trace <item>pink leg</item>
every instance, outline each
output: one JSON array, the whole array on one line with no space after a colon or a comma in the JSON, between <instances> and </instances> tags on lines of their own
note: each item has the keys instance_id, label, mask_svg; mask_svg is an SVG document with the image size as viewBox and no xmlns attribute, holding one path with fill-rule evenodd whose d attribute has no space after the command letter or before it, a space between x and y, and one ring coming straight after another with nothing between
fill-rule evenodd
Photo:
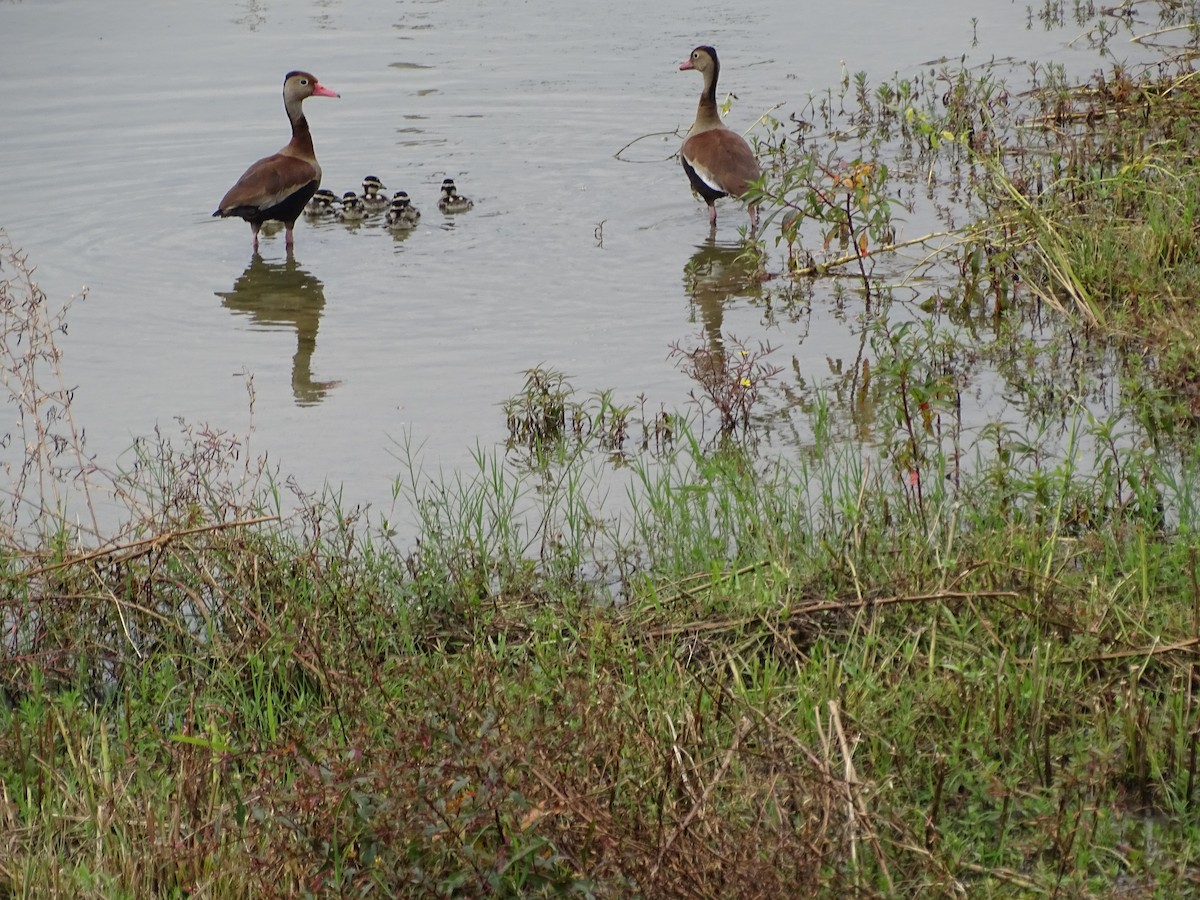
<instances>
[{"instance_id":1,"label":"pink leg","mask_svg":"<svg viewBox=\"0 0 1200 900\"><path fill-rule=\"evenodd\" d=\"M758 217L758 213L759 211L757 205L752 205L749 207L750 223L751 223L750 234L753 237L756 233Z\"/></svg>"},{"instance_id":2,"label":"pink leg","mask_svg":"<svg viewBox=\"0 0 1200 900\"><path fill-rule=\"evenodd\" d=\"M708 213L709 211L709 218L710 226L716 228L716 213L715 204L709 204Z\"/></svg>"},{"instance_id":3,"label":"pink leg","mask_svg":"<svg viewBox=\"0 0 1200 900\"><path fill-rule=\"evenodd\" d=\"M285 233L285 243L286 247L291 248L294 244L293 227L287 225Z\"/></svg>"},{"instance_id":4,"label":"pink leg","mask_svg":"<svg viewBox=\"0 0 1200 900\"><path fill-rule=\"evenodd\" d=\"M252 223L251 225L252 231L252 247L254 251L258 251L259 247L259 235L260 225Z\"/></svg>"}]
</instances>

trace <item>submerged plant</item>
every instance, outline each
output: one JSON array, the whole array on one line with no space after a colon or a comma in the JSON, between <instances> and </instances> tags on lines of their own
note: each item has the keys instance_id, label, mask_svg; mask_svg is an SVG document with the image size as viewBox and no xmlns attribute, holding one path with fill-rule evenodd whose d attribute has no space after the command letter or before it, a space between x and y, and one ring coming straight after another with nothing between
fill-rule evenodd
<instances>
[{"instance_id":1,"label":"submerged plant","mask_svg":"<svg viewBox=\"0 0 1200 900\"><path fill-rule=\"evenodd\" d=\"M612 391L598 391L586 400L575 400L575 390L565 374L555 370L539 367L527 371L525 384L521 392L505 402L504 410L509 431L508 450L524 450L533 462L543 462L559 448L598 449L609 454L614 461L621 461L629 452L630 428L640 424L642 450L665 451L671 443L672 416L662 410L651 419L646 418L646 397L640 397L638 406L617 404Z\"/></svg>"},{"instance_id":2,"label":"submerged plant","mask_svg":"<svg viewBox=\"0 0 1200 900\"><path fill-rule=\"evenodd\" d=\"M774 351L768 344L760 343L756 348L749 348L734 336L727 336L732 349L704 344L688 350L674 344L670 355L683 372L697 384L704 398L719 418L719 433L725 437L740 431L749 437L754 410L763 392L783 369L766 362L765 358Z\"/></svg>"}]
</instances>

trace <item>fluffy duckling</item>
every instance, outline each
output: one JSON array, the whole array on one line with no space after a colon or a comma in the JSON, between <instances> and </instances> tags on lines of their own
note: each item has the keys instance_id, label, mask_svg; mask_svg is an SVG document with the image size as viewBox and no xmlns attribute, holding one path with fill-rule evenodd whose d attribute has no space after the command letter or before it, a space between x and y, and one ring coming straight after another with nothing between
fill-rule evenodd
<instances>
[{"instance_id":1,"label":"fluffy duckling","mask_svg":"<svg viewBox=\"0 0 1200 900\"><path fill-rule=\"evenodd\" d=\"M305 214L313 218L319 218L334 215L336 206L340 203L339 199L333 191L324 188L316 191L306 206Z\"/></svg>"},{"instance_id":2,"label":"fluffy duckling","mask_svg":"<svg viewBox=\"0 0 1200 900\"><path fill-rule=\"evenodd\" d=\"M444 213L453 213L464 212L473 208L473 201L468 198L457 193L457 188L452 178L445 178L442 183L441 190L441 196L438 201L438 208Z\"/></svg>"},{"instance_id":3,"label":"fluffy duckling","mask_svg":"<svg viewBox=\"0 0 1200 900\"><path fill-rule=\"evenodd\" d=\"M373 175L367 175L362 182L363 195L360 199L365 212L369 214L375 214L386 211L389 206L388 198L379 192L387 188L378 177Z\"/></svg>"},{"instance_id":4,"label":"fluffy duckling","mask_svg":"<svg viewBox=\"0 0 1200 900\"><path fill-rule=\"evenodd\" d=\"M341 208L338 213L338 218L344 222L358 222L362 220L366 214L362 204L362 201L353 190L344 193L341 202Z\"/></svg>"},{"instance_id":5,"label":"fluffy duckling","mask_svg":"<svg viewBox=\"0 0 1200 900\"><path fill-rule=\"evenodd\" d=\"M386 220L389 227L395 229L410 229L416 227L421 215L419 210L411 204L411 200L406 191L397 191L392 199Z\"/></svg>"}]
</instances>

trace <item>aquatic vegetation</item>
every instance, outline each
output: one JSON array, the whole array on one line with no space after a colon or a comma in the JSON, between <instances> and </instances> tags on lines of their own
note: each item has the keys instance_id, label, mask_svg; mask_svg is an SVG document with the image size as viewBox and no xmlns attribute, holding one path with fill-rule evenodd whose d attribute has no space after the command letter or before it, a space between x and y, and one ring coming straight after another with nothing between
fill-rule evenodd
<instances>
[{"instance_id":1,"label":"aquatic vegetation","mask_svg":"<svg viewBox=\"0 0 1200 900\"><path fill-rule=\"evenodd\" d=\"M753 435L753 416L760 396L765 387L783 369L764 361L773 351L769 345L762 343L751 349L731 335L728 339L733 348L700 346L687 350L675 344L671 352L681 370L696 383L708 408L714 409L719 419L719 436L726 437L739 433L749 436ZM693 399L701 401L693 392Z\"/></svg>"}]
</instances>

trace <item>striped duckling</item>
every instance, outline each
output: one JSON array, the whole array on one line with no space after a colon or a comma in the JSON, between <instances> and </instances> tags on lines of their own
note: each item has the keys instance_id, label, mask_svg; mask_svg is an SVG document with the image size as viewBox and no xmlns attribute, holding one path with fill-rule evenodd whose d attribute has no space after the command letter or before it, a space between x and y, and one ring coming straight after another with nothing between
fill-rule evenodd
<instances>
[{"instance_id":1,"label":"striped duckling","mask_svg":"<svg viewBox=\"0 0 1200 900\"><path fill-rule=\"evenodd\" d=\"M386 219L388 227L395 229L410 229L416 227L421 215L420 211L412 205L409 195L404 191L399 191L394 194Z\"/></svg>"},{"instance_id":2,"label":"striped duckling","mask_svg":"<svg viewBox=\"0 0 1200 900\"><path fill-rule=\"evenodd\" d=\"M441 187L441 195L438 201L438 208L444 213L453 213L464 212L473 208L473 201L466 197L458 194L456 185L452 178L444 178Z\"/></svg>"},{"instance_id":3,"label":"striped duckling","mask_svg":"<svg viewBox=\"0 0 1200 900\"><path fill-rule=\"evenodd\" d=\"M384 212L389 208L389 202L387 196L381 193L386 187L377 176L369 175L363 179L362 184L363 193L360 199L365 212L372 215Z\"/></svg>"},{"instance_id":4,"label":"striped duckling","mask_svg":"<svg viewBox=\"0 0 1200 900\"><path fill-rule=\"evenodd\" d=\"M354 191L348 191L343 194L341 201L341 208L338 213L339 220L345 222L359 222L365 217L366 213L362 205L362 201Z\"/></svg>"},{"instance_id":5,"label":"striped duckling","mask_svg":"<svg viewBox=\"0 0 1200 900\"><path fill-rule=\"evenodd\" d=\"M336 194L331 190L322 188L317 190L306 206L305 211L306 215L313 218L322 218L336 214L336 208L340 201Z\"/></svg>"}]
</instances>

